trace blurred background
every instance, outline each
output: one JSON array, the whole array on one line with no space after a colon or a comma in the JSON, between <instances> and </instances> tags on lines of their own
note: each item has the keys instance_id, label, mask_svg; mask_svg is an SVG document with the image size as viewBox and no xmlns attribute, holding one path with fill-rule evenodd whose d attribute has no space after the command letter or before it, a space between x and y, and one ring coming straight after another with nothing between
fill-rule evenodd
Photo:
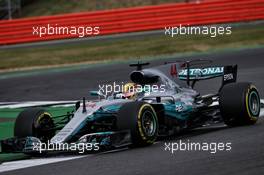
<instances>
[{"instance_id":1,"label":"blurred background","mask_svg":"<svg viewBox=\"0 0 264 175\"><path fill-rule=\"evenodd\" d=\"M36 16L53 15L63 13L83 12L87 11L91 11L111 9L130 7L149 5L155 5L167 3L184 2L190 2L194 1L199 2L199 0L120 0L78 0L73 0L69 1L65 0L56 0L56 2L51 0L0 0L0 6L1 14L0 18L2 19L23 18L23 17Z\"/></svg>"},{"instance_id":2,"label":"blurred background","mask_svg":"<svg viewBox=\"0 0 264 175\"><path fill-rule=\"evenodd\" d=\"M159 59L186 53L202 53L230 49L258 47L264 45L264 0L146 0L63 0L0 0L0 72L29 69L39 69L45 67L52 67L71 66L75 64L91 64L116 60ZM76 35L46 35L42 37L33 34L33 27L47 26L49 24L55 26L96 26L100 27L100 34L95 36L87 36L80 38ZM208 35L176 35L173 38L164 34L164 27L176 27L181 25L184 26L231 27L232 35L219 35L213 38Z\"/></svg>"}]
</instances>

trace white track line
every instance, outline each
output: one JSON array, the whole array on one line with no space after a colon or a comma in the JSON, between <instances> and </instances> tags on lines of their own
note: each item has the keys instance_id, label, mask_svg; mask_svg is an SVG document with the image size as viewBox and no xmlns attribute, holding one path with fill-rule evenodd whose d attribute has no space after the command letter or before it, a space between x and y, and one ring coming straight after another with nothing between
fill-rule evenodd
<instances>
[{"instance_id":1,"label":"white track line","mask_svg":"<svg viewBox=\"0 0 264 175\"><path fill-rule=\"evenodd\" d=\"M16 161L6 162L2 164L0 164L0 172L3 172L15 170L19 169L32 167L42 165L59 162L71 160L82 158L88 156L86 155L84 156L78 156L64 157L46 158L36 159L22 160Z\"/></svg>"},{"instance_id":2,"label":"white track line","mask_svg":"<svg viewBox=\"0 0 264 175\"><path fill-rule=\"evenodd\" d=\"M14 104L10 104L10 102L8 103L1 102L1 104L0 109L5 108L12 108L10 109L19 108L30 107L46 105L54 105L67 106L72 105L76 103L76 101L36 101L32 102L18 102Z\"/></svg>"}]
</instances>

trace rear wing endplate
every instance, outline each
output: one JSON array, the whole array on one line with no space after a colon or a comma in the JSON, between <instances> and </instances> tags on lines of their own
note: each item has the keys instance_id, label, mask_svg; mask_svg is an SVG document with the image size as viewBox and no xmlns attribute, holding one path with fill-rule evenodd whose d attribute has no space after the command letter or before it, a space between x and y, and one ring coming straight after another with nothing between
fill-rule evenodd
<instances>
[{"instance_id":1,"label":"rear wing endplate","mask_svg":"<svg viewBox=\"0 0 264 175\"><path fill-rule=\"evenodd\" d=\"M237 65L220 66L216 67L193 68L190 67L193 66L192 61L188 61L186 62L185 63L185 69L181 69L178 74L178 78L181 80L182 80L186 81L187 85L193 88L195 84L197 81L210 79L218 77L222 77L222 84L220 89L225 85L229 83L236 82L237 78ZM197 62L196 60L196 66L197 64L198 60Z\"/></svg>"}]
</instances>

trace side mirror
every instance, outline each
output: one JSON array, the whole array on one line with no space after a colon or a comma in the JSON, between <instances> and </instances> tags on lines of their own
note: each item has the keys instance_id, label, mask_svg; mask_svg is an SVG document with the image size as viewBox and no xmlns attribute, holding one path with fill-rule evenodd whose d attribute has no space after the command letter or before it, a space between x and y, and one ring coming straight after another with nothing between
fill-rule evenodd
<instances>
[{"instance_id":1,"label":"side mirror","mask_svg":"<svg viewBox=\"0 0 264 175\"><path fill-rule=\"evenodd\" d=\"M99 99L100 101L101 97L106 98L106 95L105 95L101 93L99 92L101 91L90 91L90 95L93 96L97 96Z\"/></svg>"},{"instance_id":2,"label":"side mirror","mask_svg":"<svg viewBox=\"0 0 264 175\"><path fill-rule=\"evenodd\" d=\"M90 95L93 96L99 96L101 94L97 91L90 91Z\"/></svg>"}]
</instances>

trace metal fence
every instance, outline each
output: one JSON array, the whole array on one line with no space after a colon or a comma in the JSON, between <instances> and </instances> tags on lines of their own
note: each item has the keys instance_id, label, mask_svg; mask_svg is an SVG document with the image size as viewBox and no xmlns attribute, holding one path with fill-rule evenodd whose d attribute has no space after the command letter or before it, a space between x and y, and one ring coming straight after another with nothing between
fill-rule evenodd
<instances>
[{"instance_id":1,"label":"metal fence","mask_svg":"<svg viewBox=\"0 0 264 175\"><path fill-rule=\"evenodd\" d=\"M100 27L100 35L107 35L124 33L157 30L165 29L167 34L167 29L182 26L194 26L236 22L259 20L264 20L264 0L241 0L237 1L231 0L212 0L208 0L201 3L182 3L166 4L154 6L148 6L132 8L124 8L116 10L109 10L90 12L85 12L32 18L5 20L0 21L0 45L16 44L21 43L34 42L73 38L80 38L77 33L73 34L68 32L64 32L60 33L60 30L54 29L58 27L62 29L74 27L85 27L89 26L96 27ZM45 34L39 35L40 27L44 30ZM54 32L52 33L46 32L48 31ZM35 34L35 29L37 30Z\"/></svg>"},{"instance_id":2,"label":"metal fence","mask_svg":"<svg viewBox=\"0 0 264 175\"><path fill-rule=\"evenodd\" d=\"M0 19L12 19L14 15L17 16L19 16L21 12L21 7L22 3L21 0L0 0Z\"/></svg>"}]
</instances>

